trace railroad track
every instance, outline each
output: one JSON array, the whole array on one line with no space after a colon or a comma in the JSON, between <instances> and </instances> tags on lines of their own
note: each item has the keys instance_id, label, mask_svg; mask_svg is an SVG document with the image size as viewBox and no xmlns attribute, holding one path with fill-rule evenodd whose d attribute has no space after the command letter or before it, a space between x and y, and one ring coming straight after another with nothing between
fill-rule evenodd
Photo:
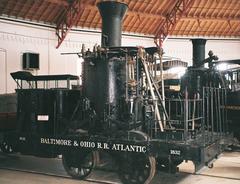
<instances>
[{"instance_id":1,"label":"railroad track","mask_svg":"<svg viewBox=\"0 0 240 184\"><path fill-rule=\"evenodd\" d=\"M73 180L77 180L71 177L66 175L62 175L51 173L37 171L33 171L21 169L14 168L2 167L0 165L0 170L16 171L19 172L34 174L36 174L44 176L48 176L60 178ZM79 181L85 181L98 184L118 184L120 183L108 181L104 181L95 179L88 178L90 179L78 180Z\"/></svg>"},{"instance_id":2,"label":"railroad track","mask_svg":"<svg viewBox=\"0 0 240 184\"><path fill-rule=\"evenodd\" d=\"M72 180L76 180L65 174L63 173L55 174L54 171L46 171L46 172L39 170L37 171L33 169L34 170L28 170L24 168L17 168L10 166L1 166L0 164L0 170L5 170L21 172L28 173L36 174L46 176L48 176L60 178ZM181 171L180 174L183 175L179 177L184 177L184 175L196 175L205 177L209 177L227 179L231 181L231 180L240 181L240 178L237 178L225 176L221 176L213 175L206 173L201 173L195 174L187 172ZM82 181L99 184L118 184L121 182L115 181L106 181L102 179L90 178L83 180ZM94 172L110 172L114 173L113 170L107 169L103 169L96 168L96 171ZM162 170L160 170L162 178L166 178L165 179L172 176ZM8 155L2 154L5 158L9 158L13 160L16 158L20 158L18 156L14 155ZM26 163L33 161L31 160ZM1 157L1 153L0 151L0 155ZM111 178L108 179L111 180Z\"/></svg>"},{"instance_id":3,"label":"railroad track","mask_svg":"<svg viewBox=\"0 0 240 184\"><path fill-rule=\"evenodd\" d=\"M60 158L52 159L50 159L51 164L49 162L42 160L38 160L43 158L36 159L38 158L36 158L30 157L17 154L7 154L0 151L0 163L1 163L1 160L6 160L10 162L10 164L6 164L6 163L0 164L0 166L0 170L5 170L21 172L28 173L36 174L40 175L47 176L62 178L72 180L76 180L78 179L75 179L61 171L57 170L55 174L54 166L53 168L49 170L45 170L44 168L40 169L35 169L34 167L30 166L30 168L25 168L21 166L18 166L18 162L17 161L19 158L23 159L26 164L37 164L35 165L41 164L41 166L53 165L57 164L62 165L61 160ZM96 174L96 178L88 178L83 180L79 180L77 181L85 181L93 183L104 184L118 184L121 182L115 181L111 181L111 178L105 180L101 178L99 179L97 178L98 174L100 177L99 171L102 172L110 172L114 173L114 171L112 170L106 169L104 168L96 167L94 172L93 170L93 175ZM16 160L16 166L14 163ZM43 162L42 161L46 163L42 164L41 163ZM32 162L32 161L36 161L37 162ZM53 161L52 163L51 160Z\"/></svg>"}]
</instances>

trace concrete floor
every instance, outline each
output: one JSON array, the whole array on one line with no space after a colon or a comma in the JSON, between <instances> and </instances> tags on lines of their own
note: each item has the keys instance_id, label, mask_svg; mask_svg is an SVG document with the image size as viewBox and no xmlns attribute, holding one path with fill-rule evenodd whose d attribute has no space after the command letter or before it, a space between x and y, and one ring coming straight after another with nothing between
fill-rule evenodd
<instances>
[{"instance_id":1,"label":"concrete floor","mask_svg":"<svg viewBox=\"0 0 240 184\"><path fill-rule=\"evenodd\" d=\"M94 171L90 178L86 181L80 181L65 177L67 176L61 164L61 160L57 159L47 159L39 158L28 156L14 155L8 156L0 153L0 168L6 168L22 170L31 171L32 173L10 170L0 169L0 184L46 184L44 183L53 184L82 184L99 183L103 182L97 182L94 180L102 181L106 181L109 183L120 183L117 174L112 172ZM193 174L193 165L191 162L183 163L179 166L180 172L176 174L170 174L158 171L151 184L220 184L240 184L240 152L225 152L214 164L214 168L212 169L205 168L200 174ZM54 176L35 174L39 172L55 175L60 175L64 177L56 177Z\"/></svg>"}]
</instances>

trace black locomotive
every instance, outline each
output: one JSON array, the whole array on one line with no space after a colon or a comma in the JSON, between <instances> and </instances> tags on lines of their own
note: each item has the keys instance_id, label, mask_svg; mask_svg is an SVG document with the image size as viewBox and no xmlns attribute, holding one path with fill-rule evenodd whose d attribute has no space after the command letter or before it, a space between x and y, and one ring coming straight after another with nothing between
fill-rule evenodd
<instances>
[{"instance_id":1,"label":"black locomotive","mask_svg":"<svg viewBox=\"0 0 240 184\"><path fill-rule=\"evenodd\" d=\"M63 154L63 164L68 174L75 178L82 179L88 176L101 159L101 152L107 153L117 162L119 175L123 183L149 183L153 177L157 166L163 165L173 170L184 160L191 160L195 165L195 171L208 164L221 153L232 137L227 131L226 109L221 107L226 106L226 89L219 84L212 85L206 80L205 69L198 66L190 69L182 83L182 90L177 94L164 99L155 80L155 72L151 69L154 62L155 54L162 51L158 48L121 47L121 21L127 9L127 4L111 1L99 2L98 7L102 16L103 27L102 34L102 47L95 47L93 51L82 51L81 55L84 59L83 66L82 86L78 86L78 77L70 75L40 76L33 76L27 72L17 72L10 74L17 83L17 118L16 125L8 130L4 129L1 139L2 150L9 152L15 151L24 154L46 157L55 157ZM201 62L204 58L199 57L196 62Z\"/></svg>"}]
</instances>

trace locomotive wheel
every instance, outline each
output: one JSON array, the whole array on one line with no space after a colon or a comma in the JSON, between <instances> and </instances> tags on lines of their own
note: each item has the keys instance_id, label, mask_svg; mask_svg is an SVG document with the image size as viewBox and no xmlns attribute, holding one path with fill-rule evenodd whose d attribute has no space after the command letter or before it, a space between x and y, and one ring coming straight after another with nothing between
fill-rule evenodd
<instances>
[{"instance_id":1,"label":"locomotive wheel","mask_svg":"<svg viewBox=\"0 0 240 184\"><path fill-rule=\"evenodd\" d=\"M90 177L89 176L96 165L98 160L98 152L94 151L83 151L79 152L75 152L64 154L63 155L62 160L65 171L72 177L76 179L84 179L88 177Z\"/></svg>"},{"instance_id":2,"label":"locomotive wheel","mask_svg":"<svg viewBox=\"0 0 240 184\"><path fill-rule=\"evenodd\" d=\"M11 146L12 145L7 144L6 142L2 142L0 145L0 148L3 153L5 153L9 154L14 152Z\"/></svg>"},{"instance_id":3,"label":"locomotive wheel","mask_svg":"<svg viewBox=\"0 0 240 184\"><path fill-rule=\"evenodd\" d=\"M151 156L146 155L148 154L138 153L122 153L124 154L119 154L119 176L121 180L124 184L148 184L153 178L155 174L156 170L156 162L155 157ZM127 133L129 134L124 136L129 138L128 139L132 140L141 141L145 141L149 139L149 136L143 132L139 131L132 130Z\"/></svg>"},{"instance_id":4,"label":"locomotive wheel","mask_svg":"<svg viewBox=\"0 0 240 184\"><path fill-rule=\"evenodd\" d=\"M123 156L119 165L119 176L121 180L124 184L147 184L151 181L155 174L156 168L156 161L154 157L145 155L143 154L133 154L129 153L131 154L126 154Z\"/></svg>"}]
</instances>

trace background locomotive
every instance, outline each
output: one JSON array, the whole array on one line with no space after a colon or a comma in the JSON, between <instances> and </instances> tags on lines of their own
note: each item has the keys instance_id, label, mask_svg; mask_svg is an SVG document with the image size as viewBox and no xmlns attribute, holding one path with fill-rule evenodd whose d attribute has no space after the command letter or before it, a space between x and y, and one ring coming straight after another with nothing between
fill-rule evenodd
<instances>
[{"instance_id":1,"label":"background locomotive","mask_svg":"<svg viewBox=\"0 0 240 184\"><path fill-rule=\"evenodd\" d=\"M121 21L127 9L127 4L111 1L105 1L98 4L102 20L102 47L95 47L93 51L82 51L83 63L83 86L78 86L78 77L70 75L34 76L27 72L17 72L10 74L17 83L17 119L14 127L4 128L1 140L2 150L9 152L15 151L20 153L44 157L55 157L63 154L63 164L68 174L75 178L83 179L89 175L101 158L100 152L106 152L116 161L120 177L123 183L149 183L154 176L157 165L164 165L173 170L184 160L191 160L195 165L195 171L199 170L202 166L207 165L222 152L231 139L227 127L226 102L226 90L222 85L219 75L212 68L206 69L201 67L205 52L205 40L195 40L194 45L199 49L194 55L194 66L188 70L183 80L181 91L176 95L170 96L166 100L160 93L158 84L155 83L156 72L150 68L154 62L155 54L161 54L161 48L121 47ZM211 61L215 58L211 55L207 61ZM213 75L219 80L211 80Z\"/></svg>"}]
</instances>

